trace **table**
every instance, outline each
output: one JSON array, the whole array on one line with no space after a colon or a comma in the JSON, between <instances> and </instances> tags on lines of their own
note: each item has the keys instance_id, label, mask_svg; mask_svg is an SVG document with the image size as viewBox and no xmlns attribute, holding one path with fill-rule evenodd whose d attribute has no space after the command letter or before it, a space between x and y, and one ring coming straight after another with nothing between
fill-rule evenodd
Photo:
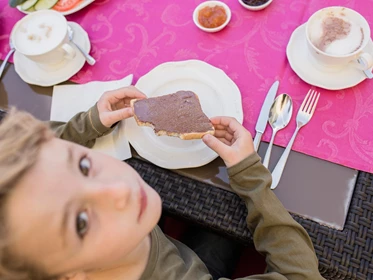
<instances>
[{"instance_id":1,"label":"table","mask_svg":"<svg viewBox=\"0 0 373 280\"><path fill-rule=\"evenodd\" d=\"M240 198L229 190L227 174L221 159L217 159L204 167L174 171L162 169L140 158L134 152L134 156L126 162L135 168L148 184L155 188L163 200L163 211L167 214L193 222L212 230L246 243L252 243L252 237L246 226L245 218L247 210ZM293 214L294 219L306 229L313 242L319 262L319 270L326 279L373 279L373 232L372 228L373 210L373 174L359 171L345 226L342 231L335 230ZM23 82L14 71L14 65L9 65L0 82L0 106L16 106L20 109L26 110L43 120L49 120L52 89L29 85ZM332 185L337 188L340 183L337 179L351 177L355 170L346 176L349 170L337 165L297 153L292 151L289 161L282 184L287 184L291 182L292 178L286 174L297 174L300 169L310 168L324 181L323 185ZM275 145L273 158L278 159L283 149ZM259 153L263 154L267 144L262 143Z\"/></svg>"}]
</instances>

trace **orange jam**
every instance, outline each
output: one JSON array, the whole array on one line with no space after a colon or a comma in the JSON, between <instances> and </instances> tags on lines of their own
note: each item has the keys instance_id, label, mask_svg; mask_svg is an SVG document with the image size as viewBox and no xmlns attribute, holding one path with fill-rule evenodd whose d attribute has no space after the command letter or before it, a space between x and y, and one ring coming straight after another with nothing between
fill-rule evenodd
<instances>
[{"instance_id":1,"label":"orange jam","mask_svg":"<svg viewBox=\"0 0 373 280\"><path fill-rule=\"evenodd\" d=\"M227 15L224 8L220 6L217 5L213 7L207 6L199 11L198 18L199 23L204 27L207 28L213 28L221 26L227 19Z\"/></svg>"}]
</instances>

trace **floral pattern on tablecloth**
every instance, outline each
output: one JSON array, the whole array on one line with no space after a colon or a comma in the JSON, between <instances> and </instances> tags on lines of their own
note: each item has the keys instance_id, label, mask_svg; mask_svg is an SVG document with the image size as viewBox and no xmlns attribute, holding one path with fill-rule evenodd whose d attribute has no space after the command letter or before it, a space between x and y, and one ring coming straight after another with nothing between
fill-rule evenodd
<instances>
[{"instance_id":1,"label":"floral pattern on tablecloth","mask_svg":"<svg viewBox=\"0 0 373 280\"><path fill-rule=\"evenodd\" d=\"M108 80L119 79L129 74L134 74L135 81L156 66L164 62L194 59L202 60L222 69L237 84L241 91L244 114L244 126L254 134L254 128L263 101L268 90L275 79L280 79L279 93L289 93L294 99L294 114L290 125L278 133L275 143L282 146L286 146L295 128L295 115L305 95L311 87L321 91L321 95L317 110L311 122L301 130L293 146L294 150L319 158L364 171L373 172L373 81L366 80L354 88L336 91L330 91L313 87L302 81L289 66L285 52L288 41L295 28L306 21L310 15L322 7L333 6L344 6L354 9L363 15L369 23L373 22L373 0L360 1L344 0L309 1L305 0L291 0L275 1L265 10L255 12L246 10L235 0L224 0L232 10L232 19L228 26L220 32L211 34L202 32L193 23L192 14L195 7L202 1L196 0L187 1L157 0L98 0L77 13L67 16L68 21L75 21L82 25L90 36L92 47L91 54L98 60L94 67L87 65L71 79L76 82L83 83L95 80ZM11 29L15 22L24 16L21 12L8 6L8 1L4 0L0 2L0 58L4 58L9 49L8 42ZM269 141L272 131L268 125L262 140Z\"/></svg>"}]
</instances>

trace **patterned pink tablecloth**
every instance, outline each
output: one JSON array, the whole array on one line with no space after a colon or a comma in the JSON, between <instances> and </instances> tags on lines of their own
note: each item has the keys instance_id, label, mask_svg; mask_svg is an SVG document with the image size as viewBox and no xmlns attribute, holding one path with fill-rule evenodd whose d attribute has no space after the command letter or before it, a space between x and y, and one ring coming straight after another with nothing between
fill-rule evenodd
<instances>
[{"instance_id":1,"label":"patterned pink tablecloth","mask_svg":"<svg viewBox=\"0 0 373 280\"><path fill-rule=\"evenodd\" d=\"M220 32L213 34L204 33L195 26L192 20L192 11L202 1L198 0L183 1L161 0L98 0L84 9L67 17L69 21L75 21L82 25L89 34L92 45L92 54L98 62L94 67L87 65L71 79L79 84L95 80L107 80L118 79L133 73L136 80L156 66L164 62L192 59L202 60L222 69L232 78L241 90L244 114L244 126L253 133L258 114L266 94L275 79L280 79L279 93L289 93L293 98L296 113L310 86L301 80L290 67L285 54L286 46L293 30L308 19L310 15L322 7L339 5L355 9L365 17L369 23L373 22L373 0L358 1L350 0L331 0L319 1L297 0L276 0L265 10L257 12L247 11L235 0L225 0L232 10L232 19L227 28ZM317 110L311 122L301 130L292 149L300 152L356 169L373 172L373 81L366 80L354 88L336 91L318 89L322 93ZM0 58L4 58L9 49L8 44L9 34L14 23L24 15L17 10L10 8L7 0L0 0ZM278 133L275 143L282 146L286 146L295 128L295 113L289 126ZM262 140L269 141L272 132L269 125Z\"/></svg>"}]
</instances>

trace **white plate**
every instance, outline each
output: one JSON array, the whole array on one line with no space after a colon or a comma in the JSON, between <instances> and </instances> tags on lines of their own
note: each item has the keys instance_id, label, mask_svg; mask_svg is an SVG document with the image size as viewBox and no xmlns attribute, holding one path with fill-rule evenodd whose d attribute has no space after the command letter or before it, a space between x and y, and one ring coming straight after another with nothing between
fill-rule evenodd
<instances>
[{"instance_id":1,"label":"white plate","mask_svg":"<svg viewBox=\"0 0 373 280\"><path fill-rule=\"evenodd\" d=\"M241 97L240 91L236 85L222 70L212 66L202 61L194 60L177 62L170 62L159 65L138 80L136 86L149 97L154 97L177 92L179 90L190 90L196 93L199 97L203 111L208 117L219 116L230 116L235 117L241 124L243 120L243 115ZM156 136L152 128L148 127L141 127L137 125L135 120L133 118L126 120L125 132L128 139L131 144L140 156L161 167L171 169L190 168L205 165L216 158L217 154L210 149L200 140L182 140L176 137L162 136Z\"/></svg>"},{"instance_id":2,"label":"white plate","mask_svg":"<svg viewBox=\"0 0 373 280\"><path fill-rule=\"evenodd\" d=\"M95 1L96 0L84 0L79 4L77 5L73 8L69 10L63 12L59 12L63 15L69 15L74 13L82 9ZM17 6L17 9L21 12L26 14L33 13L31 12L23 11L20 6Z\"/></svg>"},{"instance_id":3,"label":"white plate","mask_svg":"<svg viewBox=\"0 0 373 280\"><path fill-rule=\"evenodd\" d=\"M291 67L298 76L304 81L311 85L317 86L321 88L332 90L339 90L355 86L366 79L366 75L362 71L352 67L347 67L339 71L329 71L326 69L322 69L320 65L316 65L308 52L308 47L306 42L305 27L305 23L294 30L287 46L286 53ZM373 53L373 44L371 40L365 49L368 53Z\"/></svg>"},{"instance_id":4,"label":"white plate","mask_svg":"<svg viewBox=\"0 0 373 280\"><path fill-rule=\"evenodd\" d=\"M14 62L15 70L20 77L27 83L46 87L55 85L67 80L79 71L85 63L85 57L73 46L76 52L75 58L71 60L66 60L52 69L47 70L42 68L36 63L20 53L16 51L14 54ZM75 36L74 37L74 42L82 47L85 51L89 52L91 47L88 35L80 25L74 22L67 22L73 28Z\"/></svg>"}]
</instances>

